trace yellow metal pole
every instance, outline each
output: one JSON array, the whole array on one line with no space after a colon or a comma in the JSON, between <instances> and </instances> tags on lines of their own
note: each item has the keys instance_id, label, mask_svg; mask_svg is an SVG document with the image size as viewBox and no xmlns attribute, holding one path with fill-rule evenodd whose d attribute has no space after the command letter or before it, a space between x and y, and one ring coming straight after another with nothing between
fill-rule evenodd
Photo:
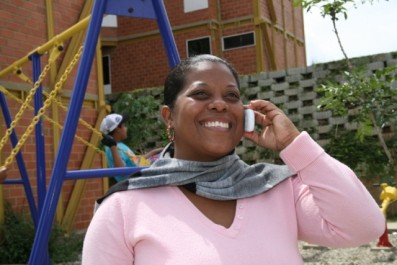
<instances>
[{"instance_id":1,"label":"yellow metal pole","mask_svg":"<svg viewBox=\"0 0 397 265\"><path fill-rule=\"evenodd\" d=\"M104 82L103 73L103 69L102 56L101 41L99 37L96 49L96 58L97 72L98 92L98 97L99 107L101 108L105 107L106 104L105 99Z\"/></svg>"},{"instance_id":2,"label":"yellow metal pole","mask_svg":"<svg viewBox=\"0 0 397 265\"><path fill-rule=\"evenodd\" d=\"M47 31L48 39L50 40L54 37L55 33L54 28L53 5L52 0L46 0L46 4L47 26ZM60 135L59 128L54 124L52 124L53 151L54 155L57 152ZM63 213L63 197L61 192L59 199L56 214L56 223L60 223L62 219ZM49 87L52 88L56 82L57 68L56 64L52 64L50 70L50 79L49 83L50 83ZM59 123L59 112L56 104L53 102L51 105L51 114L53 120Z\"/></svg>"},{"instance_id":3,"label":"yellow metal pole","mask_svg":"<svg viewBox=\"0 0 397 265\"><path fill-rule=\"evenodd\" d=\"M256 45L256 61L257 63L256 68L257 72L263 72L264 70L264 52L263 41L261 23L260 2L259 0L253 0L254 2L253 6L254 10L254 23L255 27Z\"/></svg>"},{"instance_id":4,"label":"yellow metal pole","mask_svg":"<svg viewBox=\"0 0 397 265\"><path fill-rule=\"evenodd\" d=\"M63 219L61 225L67 232L71 231L74 220L77 213L78 207L82 197L87 180L85 179L80 179L76 181L76 182L66 209L66 211ZM91 168L96 152L93 148L87 148L82 164L81 169L87 169ZM103 118L106 116L107 112L106 108L102 108L98 114L97 121L95 127L98 129ZM90 140L90 144L97 145L100 139L98 135L93 133Z\"/></svg>"},{"instance_id":5,"label":"yellow metal pole","mask_svg":"<svg viewBox=\"0 0 397 265\"><path fill-rule=\"evenodd\" d=\"M70 232L73 224L84 189L87 180L81 179L83 180L77 180L73 188L72 192L71 197L67 204L65 214L62 219L61 225L65 230ZM67 66L69 61L71 61L74 55L77 51L83 42L84 37L85 35L83 30L73 37L69 45L63 61L61 66L59 70L57 79L59 78L61 73L65 70ZM91 168L93 160L95 154L92 148L88 148L83 159L81 169L86 169ZM93 3L93 0L87 0L84 4L80 17L81 20L85 20L89 15L91 11ZM98 144L99 138L96 134L91 135L90 143L96 145ZM101 114L102 110L98 117L100 121L103 119L106 114ZM98 96L101 106L101 96L98 89ZM97 70L97 74L103 75L102 74L101 70ZM97 62L101 57L98 59L98 45L97 48ZM102 97L103 102L105 102L103 95ZM97 124L96 128L99 128L99 124ZM98 80L98 85L104 83L99 83Z\"/></svg>"},{"instance_id":6,"label":"yellow metal pole","mask_svg":"<svg viewBox=\"0 0 397 265\"><path fill-rule=\"evenodd\" d=\"M59 68L57 79L58 80L67 67L67 66L73 58L76 53L79 49L83 42L83 41L85 34L85 30L83 30L74 35L69 44L63 60L61 65ZM93 0L86 0L84 4L79 20L81 21L89 17L92 8L93 2Z\"/></svg>"},{"instance_id":7,"label":"yellow metal pole","mask_svg":"<svg viewBox=\"0 0 397 265\"><path fill-rule=\"evenodd\" d=\"M43 54L51 49L55 46L70 38L75 34L84 29L88 26L88 21L89 23L90 16L89 16L79 22L62 33L53 37L51 40L41 46L38 47L32 51L22 58L18 60L0 72L0 78L1 78L14 71L20 67L22 65L29 61L29 56L34 53Z\"/></svg>"},{"instance_id":8,"label":"yellow metal pole","mask_svg":"<svg viewBox=\"0 0 397 265\"><path fill-rule=\"evenodd\" d=\"M284 56L284 69L288 69L289 67L289 59L287 55L288 47L288 40L286 26L285 9L284 1L281 1L282 17L283 36L284 44L284 52L283 50Z\"/></svg>"},{"instance_id":9,"label":"yellow metal pole","mask_svg":"<svg viewBox=\"0 0 397 265\"><path fill-rule=\"evenodd\" d=\"M273 46L273 42L272 42L268 33L268 24L267 26L266 22L262 22L261 26L262 28L262 32L264 35L264 40L268 51L267 55L268 54L270 62L270 70L276 70L277 68Z\"/></svg>"},{"instance_id":10,"label":"yellow metal pole","mask_svg":"<svg viewBox=\"0 0 397 265\"><path fill-rule=\"evenodd\" d=\"M4 199L3 186L4 185L0 184L0 224L4 224L5 220L5 214L4 203ZM0 238L1 240L1 236L0 234Z\"/></svg>"}]
</instances>

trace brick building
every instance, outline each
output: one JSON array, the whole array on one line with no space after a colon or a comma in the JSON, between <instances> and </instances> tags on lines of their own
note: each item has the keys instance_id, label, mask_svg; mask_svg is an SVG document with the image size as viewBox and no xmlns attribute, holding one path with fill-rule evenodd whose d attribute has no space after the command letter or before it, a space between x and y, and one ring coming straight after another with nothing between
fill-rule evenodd
<instances>
[{"instance_id":1,"label":"brick building","mask_svg":"<svg viewBox=\"0 0 397 265\"><path fill-rule=\"evenodd\" d=\"M303 14L302 9L293 7L293 1L287 0L276 1L252 0L231 1L227 0L165 0L164 2L173 32L174 37L181 59L199 53L209 53L225 58L232 63L240 74L250 74L306 66L304 39ZM105 82L108 87L107 93L121 92L142 88L161 86L169 69L164 47L155 20L119 16L117 19L109 17L104 20L115 19L112 27L103 27L102 34L102 50L104 55L105 75Z\"/></svg>"}]
</instances>

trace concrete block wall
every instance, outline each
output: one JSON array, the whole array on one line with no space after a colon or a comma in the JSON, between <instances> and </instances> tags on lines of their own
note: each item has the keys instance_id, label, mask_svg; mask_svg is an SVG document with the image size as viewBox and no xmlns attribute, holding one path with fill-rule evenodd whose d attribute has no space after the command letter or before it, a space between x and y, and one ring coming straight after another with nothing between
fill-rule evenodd
<instances>
[{"instance_id":1,"label":"concrete block wall","mask_svg":"<svg viewBox=\"0 0 397 265\"><path fill-rule=\"evenodd\" d=\"M314 90L327 80L341 80L341 75L335 73L344 66L344 60L328 63L315 65L308 67L289 69L285 71L280 71L265 73L260 73L253 75L245 75L240 77L240 81L243 99L247 102L252 99L259 98L271 101L283 109L299 128L299 129L308 131L313 138L322 146L326 145L329 141L329 132L337 125L342 126L348 130L352 130L357 129L355 125L348 122L349 116L354 115L354 110L350 111L347 116L333 116L332 111L322 111L316 108L319 103L319 94ZM368 73L390 66L397 66L397 52L389 53L356 58L352 60L353 64L358 65L364 64L368 69ZM258 152L257 148L253 148L251 143L242 140L241 146L236 150L241 154L249 161L254 161L255 154L246 154L247 151ZM391 85L396 88L397 83ZM277 158L270 158L271 161Z\"/></svg>"}]
</instances>

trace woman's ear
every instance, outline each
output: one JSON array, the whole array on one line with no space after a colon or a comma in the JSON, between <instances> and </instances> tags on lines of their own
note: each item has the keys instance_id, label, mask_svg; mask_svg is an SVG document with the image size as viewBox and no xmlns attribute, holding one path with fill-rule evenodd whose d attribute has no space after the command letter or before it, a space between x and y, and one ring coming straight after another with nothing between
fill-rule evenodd
<instances>
[{"instance_id":1,"label":"woman's ear","mask_svg":"<svg viewBox=\"0 0 397 265\"><path fill-rule=\"evenodd\" d=\"M168 125L172 122L172 112L170 108L168 107L170 106L165 105L161 107L161 116L165 124Z\"/></svg>"}]
</instances>

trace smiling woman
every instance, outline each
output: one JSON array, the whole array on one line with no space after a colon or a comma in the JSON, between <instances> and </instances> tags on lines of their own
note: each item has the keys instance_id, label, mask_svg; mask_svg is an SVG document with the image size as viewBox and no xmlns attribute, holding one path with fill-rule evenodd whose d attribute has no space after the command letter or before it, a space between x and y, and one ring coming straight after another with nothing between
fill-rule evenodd
<instances>
[{"instance_id":1,"label":"smiling woman","mask_svg":"<svg viewBox=\"0 0 397 265\"><path fill-rule=\"evenodd\" d=\"M167 127L170 142L152 165L112 187L106 195L97 201L97 210L86 234L83 252L83 264L206 264L218 265L257 264L303 264L298 245L299 240L330 247L343 247L356 246L375 240L385 231L385 219L377 204L352 171L345 165L331 157L305 132L299 132L290 119L277 107L269 101L255 100L244 106L241 100L237 73L231 65L223 59L210 55L201 55L187 58L172 70L165 81L164 92L165 103L160 112ZM276 165L264 163L248 165L233 151L243 136L255 144L278 152L286 165ZM251 132L244 132L244 109L252 109L258 129Z\"/></svg>"}]
</instances>

